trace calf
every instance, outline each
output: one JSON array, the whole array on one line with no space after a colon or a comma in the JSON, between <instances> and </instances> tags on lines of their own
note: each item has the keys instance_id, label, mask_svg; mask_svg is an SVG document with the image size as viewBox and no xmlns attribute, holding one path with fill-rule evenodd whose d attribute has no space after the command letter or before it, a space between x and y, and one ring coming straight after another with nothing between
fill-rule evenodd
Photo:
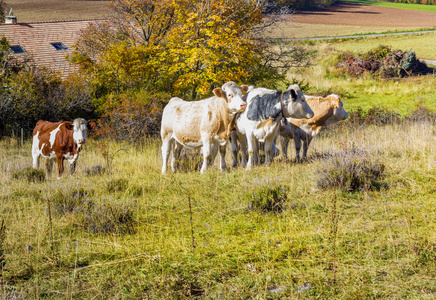
<instances>
[{"instance_id":1,"label":"calf","mask_svg":"<svg viewBox=\"0 0 436 300\"><path fill-rule=\"evenodd\" d=\"M66 121L62 121L54 123L41 120L37 122L33 131L32 155L33 159L33 168L37 168L39 165L39 160L40 156L46 157L46 162L47 172L50 177L53 165L53 159L57 158L58 170L58 180L64 171L63 162L66 158L70 164L70 170L72 175L74 173L78 157L83 144L86 143L86 140L88 125L85 119L79 118L72 122Z\"/></svg>"},{"instance_id":2,"label":"calf","mask_svg":"<svg viewBox=\"0 0 436 300\"><path fill-rule=\"evenodd\" d=\"M250 91L247 96L247 109L236 118L236 130L241 147L242 153L242 166L246 165L249 171L253 165L253 161L257 161L258 142L264 142L265 160L266 165L272 160L273 150L273 142L277 134L279 124L281 119L290 117L299 118L309 118L313 117L313 113L300 89L298 85L292 85L285 91L270 90L263 88L257 88ZM248 146L248 163L246 163L246 150Z\"/></svg>"},{"instance_id":3,"label":"calf","mask_svg":"<svg viewBox=\"0 0 436 300\"><path fill-rule=\"evenodd\" d=\"M320 131L322 127L328 124L337 122L348 118L348 113L344 110L342 101L340 100L339 96L333 94L324 98L320 97L306 96L307 102L314 112L314 116L309 119L301 119L287 118L288 124L282 124L279 129L279 134L282 138L281 145L283 156L287 159L287 148L290 138L294 139L296 154L296 158L300 160L301 141L303 144L303 151L302 158L306 158L308 148L311 141Z\"/></svg>"},{"instance_id":4,"label":"calf","mask_svg":"<svg viewBox=\"0 0 436 300\"><path fill-rule=\"evenodd\" d=\"M161 133L162 143L162 154L163 160L162 173L166 172L167 164L169 156L172 152L171 168L174 173L177 169L175 164L182 146L190 148L198 148L202 147L203 161L201 173L205 172L212 158L212 146L219 148L220 156L220 170L226 169L225 158L226 146L228 138L230 134L234 116L238 112L243 111L247 105L242 99L242 90L246 91L248 87L244 85L239 88L236 83L229 81L220 88L213 89L214 96L204 100L198 101L188 102L178 98L172 98L164 109L162 117Z\"/></svg>"}]
</instances>

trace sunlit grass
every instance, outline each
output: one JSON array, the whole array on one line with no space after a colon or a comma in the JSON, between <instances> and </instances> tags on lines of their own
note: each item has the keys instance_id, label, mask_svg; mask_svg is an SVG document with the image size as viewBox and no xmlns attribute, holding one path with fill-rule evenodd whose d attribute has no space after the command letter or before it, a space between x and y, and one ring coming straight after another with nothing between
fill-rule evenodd
<instances>
[{"instance_id":1,"label":"sunlit grass","mask_svg":"<svg viewBox=\"0 0 436 300\"><path fill-rule=\"evenodd\" d=\"M13 179L11 174L19 168L10 166L16 163L24 168L31 165L30 139L22 146L11 140L0 141L1 193L0 215L6 221L7 235L5 242L6 269L3 273L10 289L21 290L26 298L148 298L172 299L199 296L206 298L284 298L288 297L339 298L343 299L380 297L431 298L436 291L430 279L436 275L435 209L436 177L435 126L428 123L398 125L338 128L336 132L329 128L313 140L308 154L310 161L299 164L281 161L279 156L271 166L259 166L250 172L237 168L221 173L216 166L202 175L193 171L164 175L160 174L161 161L159 140L147 142L144 147L131 144L89 140L81 154L76 175L71 176L67 173L59 180L54 176L46 182L36 183ZM317 172L329 166L329 155L359 149L385 165L385 186L379 191L349 193L338 190L321 190L316 187ZM135 233L122 235L118 233L93 233L80 222L80 215L74 212L61 215L54 214L57 194L69 195L76 190L87 191L85 198L101 203L109 199L123 203L130 201L134 202ZM252 208L253 196L261 188L281 187L288 192L282 213L264 212ZM106 160L101 153L103 143L112 157L110 172L88 177L83 171L94 165L106 166ZM127 183L116 189L109 187L120 179ZM51 223L48 211L49 200L51 205ZM295 156L291 146L289 150L290 157ZM333 206L339 218L333 218ZM338 228L334 237L331 228ZM230 166L230 154L226 159Z\"/></svg>"}]
</instances>

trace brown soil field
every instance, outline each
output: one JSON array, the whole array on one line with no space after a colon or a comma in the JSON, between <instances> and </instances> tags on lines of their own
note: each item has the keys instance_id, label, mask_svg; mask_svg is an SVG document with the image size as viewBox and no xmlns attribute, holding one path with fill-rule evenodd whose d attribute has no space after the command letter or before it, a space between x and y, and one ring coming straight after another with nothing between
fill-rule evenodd
<instances>
[{"instance_id":1,"label":"brown soil field","mask_svg":"<svg viewBox=\"0 0 436 300\"><path fill-rule=\"evenodd\" d=\"M371 6L347 2L341 2L327 9L323 10L299 11L291 15L284 16L280 22L272 29L270 35L279 38L294 38L318 36L335 36L362 33L374 33L398 30L414 30L422 28L430 28L436 26L436 13L430 12Z\"/></svg>"},{"instance_id":2,"label":"brown soil field","mask_svg":"<svg viewBox=\"0 0 436 300\"><path fill-rule=\"evenodd\" d=\"M56 21L71 20L86 19L103 18L107 16L109 11L108 7L109 1L94 1L72 0L5 0L7 9L7 14L12 7L13 13L17 18L18 22L22 23L46 21Z\"/></svg>"},{"instance_id":3,"label":"brown soil field","mask_svg":"<svg viewBox=\"0 0 436 300\"><path fill-rule=\"evenodd\" d=\"M400 27L424 27L428 28L436 26L436 13L432 12L419 11L384 7L363 5L347 2L340 2L327 10L309 11L299 11L293 15L293 21L297 23L340 25L365 26Z\"/></svg>"}]
</instances>

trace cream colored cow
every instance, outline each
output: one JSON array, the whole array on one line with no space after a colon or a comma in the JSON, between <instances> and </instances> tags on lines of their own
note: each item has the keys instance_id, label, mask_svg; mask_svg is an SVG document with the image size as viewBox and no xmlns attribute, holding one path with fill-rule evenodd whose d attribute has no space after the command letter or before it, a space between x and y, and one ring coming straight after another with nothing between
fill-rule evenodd
<instances>
[{"instance_id":1,"label":"cream colored cow","mask_svg":"<svg viewBox=\"0 0 436 300\"><path fill-rule=\"evenodd\" d=\"M220 157L220 170L226 170L226 164L224 159L226 150L226 145L230 134L232 122L235 114L246 109L246 104L242 99L242 92L247 90L248 86L244 85L239 88L236 83L229 81L220 88L213 89L214 96L204 100L188 102L178 98L172 98L164 109L162 119L161 131L162 145L162 154L163 160L162 173L166 172L169 156L172 152L171 168L174 173L176 170L176 164L182 145L189 148L202 148L203 158L203 164L201 169L201 173L205 172L211 160L211 152L212 146L219 147Z\"/></svg>"},{"instance_id":2,"label":"cream colored cow","mask_svg":"<svg viewBox=\"0 0 436 300\"><path fill-rule=\"evenodd\" d=\"M314 113L313 117L309 119L301 119L287 118L288 123L287 125L281 124L279 130L279 134L282 138L281 145L283 157L287 158L287 149L290 137L294 139L296 154L296 158L300 160L301 141L303 144L303 151L302 158L306 158L309 145L313 137L319 133L323 126L343 120L348 119L348 113L344 110L342 101L341 101L339 96L332 94L324 98L311 96L305 96L307 102Z\"/></svg>"}]
</instances>

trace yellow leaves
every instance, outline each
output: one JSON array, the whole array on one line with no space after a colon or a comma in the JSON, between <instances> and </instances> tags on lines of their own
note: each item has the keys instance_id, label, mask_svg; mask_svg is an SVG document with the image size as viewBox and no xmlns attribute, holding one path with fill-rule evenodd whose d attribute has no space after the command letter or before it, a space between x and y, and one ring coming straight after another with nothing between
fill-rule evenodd
<instances>
[{"instance_id":1,"label":"yellow leaves","mask_svg":"<svg viewBox=\"0 0 436 300\"><path fill-rule=\"evenodd\" d=\"M119 23L104 24L88 28L78 43L78 50L71 58L90 74L98 85L104 86L106 90L123 89L146 84L158 90L163 89L177 96L197 95L199 97L210 95L211 88L227 80L243 81L253 63L259 62L257 45L246 35L261 19L260 10L254 0L173 0L114 0L113 4L116 11L120 13Z\"/></svg>"}]
</instances>

